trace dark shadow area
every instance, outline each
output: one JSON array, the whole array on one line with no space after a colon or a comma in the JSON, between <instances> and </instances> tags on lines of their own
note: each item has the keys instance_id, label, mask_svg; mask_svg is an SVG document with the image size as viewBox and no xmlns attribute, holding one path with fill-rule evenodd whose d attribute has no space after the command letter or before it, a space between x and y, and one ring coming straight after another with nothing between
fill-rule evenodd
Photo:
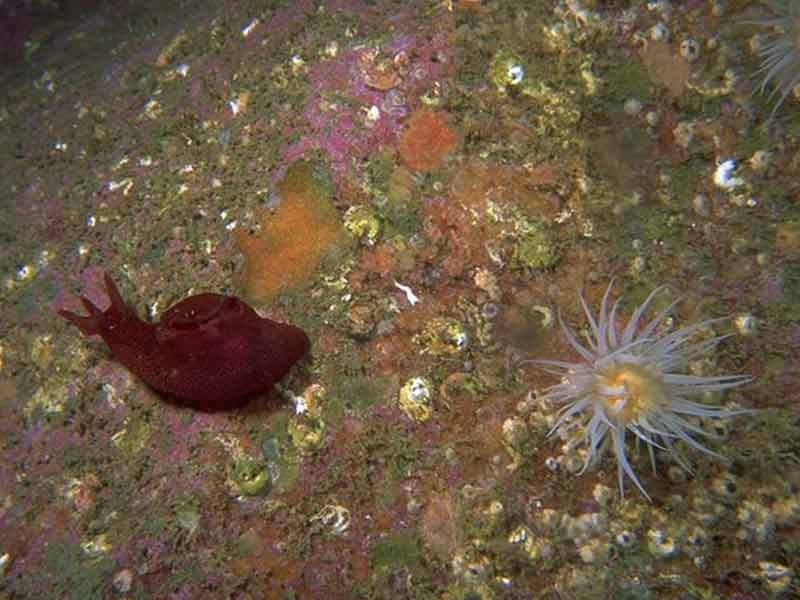
<instances>
[{"instance_id":1,"label":"dark shadow area","mask_svg":"<svg viewBox=\"0 0 800 600\"><path fill-rule=\"evenodd\" d=\"M0 0L0 63L4 67L24 60L52 35L69 22L80 18L84 15L111 4L102 0Z\"/></svg>"}]
</instances>

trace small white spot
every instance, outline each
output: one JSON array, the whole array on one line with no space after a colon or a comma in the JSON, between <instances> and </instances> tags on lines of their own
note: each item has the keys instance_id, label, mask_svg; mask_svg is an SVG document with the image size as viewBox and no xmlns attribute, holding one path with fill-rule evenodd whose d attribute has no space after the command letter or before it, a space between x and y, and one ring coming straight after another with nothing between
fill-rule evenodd
<instances>
[{"instance_id":1,"label":"small white spot","mask_svg":"<svg viewBox=\"0 0 800 600\"><path fill-rule=\"evenodd\" d=\"M49 250L46 249L41 251L38 257L36 262L39 267L44 267L48 265L53 257L53 253Z\"/></svg>"},{"instance_id":2,"label":"small white spot","mask_svg":"<svg viewBox=\"0 0 800 600\"><path fill-rule=\"evenodd\" d=\"M701 50L700 45L694 38L687 38L682 41L680 47L680 53L683 58L689 62L693 62L699 58Z\"/></svg>"},{"instance_id":3,"label":"small white spot","mask_svg":"<svg viewBox=\"0 0 800 600\"><path fill-rule=\"evenodd\" d=\"M32 270L30 266L26 265L20 267L16 272L16 278L19 280L25 280L29 278L32 274Z\"/></svg>"},{"instance_id":4,"label":"small white spot","mask_svg":"<svg viewBox=\"0 0 800 600\"><path fill-rule=\"evenodd\" d=\"M747 313L737 316L734 320L734 324L740 335L747 336L755 334L757 330L757 319L751 314Z\"/></svg>"},{"instance_id":5,"label":"small white spot","mask_svg":"<svg viewBox=\"0 0 800 600\"><path fill-rule=\"evenodd\" d=\"M635 98L629 98L624 102L623 109L626 115L632 116L636 116L641 112L642 108L642 103L639 99Z\"/></svg>"},{"instance_id":6,"label":"small white spot","mask_svg":"<svg viewBox=\"0 0 800 600\"><path fill-rule=\"evenodd\" d=\"M430 390L425 379L421 377L416 377L409 382L408 391L409 389L409 395L411 399L418 402L427 400L430 396Z\"/></svg>"},{"instance_id":7,"label":"small white spot","mask_svg":"<svg viewBox=\"0 0 800 600\"><path fill-rule=\"evenodd\" d=\"M468 345L469 341L469 336L464 332L458 332L453 338L453 342L457 349L461 350L465 349Z\"/></svg>"},{"instance_id":8,"label":"small white spot","mask_svg":"<svg viewBox=\"0 0 800 600\"><path fill-rule=\"evenodd\" d=\"M650 38L655 41L666 41L669 37L669 32L667 28L663 23L659 22L650 29Z\"/></svg>"},{"instance_id":9,"label":"small white spot","mask_svg":"<svg viewBox=\"0 0 800 600\"><path fill-rule=\"evenodd\" d=\"M380 110L378 106L374 105L366 110L366 120L370 122L377 122L380 118Z\"/></svg>"},{"instance_id":10,"label":"small white spot","mask_svg":"<svg viewBox=\"0 0 800 600\"><path fill-rule=\"evenodd\" d=\"M331 41L326 45L325 52L326 55L332 58L336 57L338 53L338 43L335 41Z\"/></svg>"},{"instance_id":11,"label":"small white spot","mask_svg":"<svg viewBox=\"0 0 800 600\"><path fill-rule=\"evenodd\" d=\"M571 219L574 214L574 210L570 208L564 208L554 219L554 221L559 224L565 223Z\"/></svg>"},{"instance_id":12,"label":"small white spot","mask_svg":"<svg viewBox=\"0 0 800 600\"><path fill-rule=\"evenodd\" d=\"M151 98L145 105L144 110L144 115L151 119L155 119L160 115L161 109L159 102L156 100Z\"/></svg>"},{"instance_id":13,"label":"small white spot","mask_svg":"<svg viewBox=\"0 0 800 600\"><path fill-rule=\"evenodd\" d=\"M7 568L11 561L11 555L8 553L4 553L0 558L0 575L4 575Z\"/></svg>"},{"instance_id":14,"label":"small white spot","mask_svg":"<svg viewBox=\"0 0 800 600\"><path fill-rule=\"evenodd\" d=\"M416 305L420 301L418 296L416 296L410 287L400 283L395 280L394 285L399 289L404 292L408 301L411 306Z\"/></svg>"},{"instance_id":15,"label":"small white spot","mask_svg":"<svg viewBox=\"0 0 800 600\"><path fill-rule=\"evenodd\" d=\"M629 531L623 530L615 536L615 540L618 545L625 548L632 546L636 540L635 535Z\"/></svg>"},{"instance_id":16,"label":"small white spot","mask_svg":"<svg viewBox=\"0 0 800 600\"><path fill-rule=\"evenodd\" d=\"M123 195L127 195L130 191L133 186L133 180L130 178L126 178L121 181L109 181L107 185L107 189L112 192L113 192L119 189L123 189Z\"/></svg>"},{"instance_id":17,"label":"small white spot","mask_svg":"<svg viewBox=\"0 0 800 600\"><path fill-rule=\"evenodd\" d=\"M243 37L248 37L250 34L260 22L258 18L255 18L242 29L242 33Z\"/></svg>"}]
</instances>

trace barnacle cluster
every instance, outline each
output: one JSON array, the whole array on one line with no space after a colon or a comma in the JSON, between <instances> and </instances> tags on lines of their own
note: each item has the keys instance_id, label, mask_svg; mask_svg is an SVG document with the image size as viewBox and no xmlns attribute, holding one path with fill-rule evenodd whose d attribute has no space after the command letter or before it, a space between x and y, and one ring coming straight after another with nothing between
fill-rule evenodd
<instances>
[{"instance_id":1,"label":"barnacle cluster","mask_svg":"<svg viewBox=\"0 0 800 600\"><path fill-rule=\"evenodd\" d=\"M712 433L702 428L697 419L719 419L749 412L745 410L731 410L689 400L691 396L724 390L741 385L751 378L745 375L700 376L686 373L690 362L711 350L726 334L694 342L695 335L722 319L705 320L673 331L665 331L665 322L676 300L642 326L642 318L653 300L662 288L656 288L635 311L623 330L619 325L617 316L620 300L608 306L613 280L605 292L597 319L584 299L580 298L591 331L587 346L579 342L574 331L562 322L563 330L571 345L581 357L581 361L537 360L530 361L561 377L561 382L549 388L542 400L563 405L551 433L558 432L571 447L588 446L581 473L596 461L610 445L617 460L619 488L622 495L624 475L629 476L645 497L650 498L635 473L628 458L626 437L629 432L639 442L645 442L654 467L656 449L665 451L686 470L691 470L674 443L680 441L693 448L712 455L719 456L698 441L694 435L713 437Z\"/></svg>"}]
</instances>

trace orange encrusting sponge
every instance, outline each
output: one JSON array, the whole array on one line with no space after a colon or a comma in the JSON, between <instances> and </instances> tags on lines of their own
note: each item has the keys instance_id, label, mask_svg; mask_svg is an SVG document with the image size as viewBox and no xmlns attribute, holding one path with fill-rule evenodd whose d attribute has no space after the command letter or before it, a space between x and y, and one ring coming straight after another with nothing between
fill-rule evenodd
<instances>
[{"instance_id":1,"label":"orange encrusting sponge","mask_svg":"<svg viewBox=\"0 0 800 600\"><path fill-rule=\"evenodd\" d=\"M289 167L285 177L278 186L281 202L276 212L263 211L261 229L255 235L243 230L234 230L235 243L245 257L245 267L240 282L244 296L255 302L266 302L279 293L292 289L310 278L318 266L324 253L336 244L343 232L338 214L331 201L330 185L310 162L298 162Z\"/></svg>"},{"instance_id":2,"label":"orange encrusting sponge","mask_svg":"<svg viewBox=\"0 0 800 600\"><path fill-rule=\"evenodd\" d=\"M458 134L449 127L447 114L441 111L436 111L426 108L421 108L414 112L409 119L407 127L400 137L397 147L401 158L405 164L417 171L427 172L432 171L441 167L445 158L457 148L459 141Z\"/></svg>"}]
</instances>

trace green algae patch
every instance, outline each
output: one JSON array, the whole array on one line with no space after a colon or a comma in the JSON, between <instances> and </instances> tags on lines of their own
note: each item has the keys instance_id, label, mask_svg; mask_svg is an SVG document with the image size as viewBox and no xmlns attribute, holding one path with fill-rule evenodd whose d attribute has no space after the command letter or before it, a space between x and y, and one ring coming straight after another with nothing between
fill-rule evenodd
<instances>
[{"instance_id":1,"label":"green algae patch","mask_svg":"<svg viewBox=\"0 0 800 600\"><path fill-rule=\"evenodd\" d=\"M379 404L385 399L392 381L386 377L370 377L362 375L354 375L346 377L340 377L336 379L329 395L330 403L330 408L326 408L326 412L339 417L347 409L353 410L358 414L363 414L372 407Z\"/></svg>"},{"instance_id":2,"label":"green algae patch","mask_svg":"<svg viewBox=\"0 0 800 600\"><path fill-rule=\"evenodd\" d=\"M510 250L511 263L514 268L521 269L544 269L552 266L558 261L560 254L556 239L550 227L545 220L528 214L515 204L490 201L487 206L487 214L489 222L499 230L498 239L510 238L513 244Z\"/></svg>"},{"instance_id":3,"label":"green algae patch","mask_svg":"<svg viewBox=\"0 0 800 600\"><path fill-rule=\"evenodd\" d=\"M800 320L800 264L796 261L790 261L785 265L783 276L784 280L782 293L778 301L768 306L769 313L770 317L782 323L789 323Z\"/></svg>"},{"instance_id":4,"label":"green algae patch","mask_svg":"<svg viewBox=\"0 0 800 600\"><path fill-rule=\"evenodd\" d=\"M521 231L512 252L512 264L518 268L537 269L543 269L551 266L558 260L558 252L550 236L542 223L534 221L528 221L525 228Z\"/></svg>"},{"instance_id":5,"label":"green algae patch","mask_svg":"<svg viewBox=\"0 0 800 600\"><path fill-rule=\"evenodd\" d=\"M112 436L112 442L122 453L128 457L136 457L146 446L151 436L151 426L146 421L134 421L128 424L121 430Z\"/></svg>"},{"instance_id":6,"label":"green algae patch","mask_svg":"<svg viewBox=\"0 0 800 600\"><path fill-rule=\"evenodd\" d=\"M172 526L176 529L176 536L183 537L189 539L193 538L199 527L201 518L200 511L191 498L180 504L175 510Z\"/></svg>"},{"instance_id":7,"label":"green algae patch","mask_svg":"<svg viewBox=\"0 0 800 600\"><path fill-rule=\"evenodd\" d=\"M370 549L370 560L372 567L380 572L386 572L403 568L413 571L423 567L423 551L421 542L414 531L410 529L403 529L390 533L377 541Z\"/></svg>"},{"instance_id":8,"label":"green algae patch","mask_svg":"<svg viewBox=\"0 0 800 600\"><path fill-rule=\"evenodd\" d=\"M79 545L61 541L53 541L46 546L43 569L47 581L48 597L59 598L67 600L84 600L88 598L100 598L106 596L113 566L113 562L110 558L103 556L92 558Z\"/></svg>"},{"instance_id":9,"label":"green algae patch","mask_svg":"<svg viewBox=\"0 0 800 600\"><path fill-rule=\"evenodd\" d=\"M646 67L640 60L633 60L621 54L607 57L606 62L611 66L603 72L604 85L602 87L605 99L619 105L629 98L635 98L644 103L651 103L654 98L653 89L654 85L651 81Z\"/></svg>"},{"instance_id":10,"label":"green algae patch","mask_svg":"<svg viewBox=\"0 0 800 600\"><path fill-rule=\"evenodd\" d=\"M421 231L420 202L420 188L419 181L411 170L401 165L397 165L393 157L384 153L374 161L374 169L369 172L370 180L370 191L373 196L373 201L379 209L379 215L384 223L384 230L385 238L390 239L397 236L407 239Z\"/></svg>"},{"instance_id":11,"label":"green algae patch","mask_svg":"<svg viewBox=\"0 0 800 600\"><path fill-rule=\"evenodd\" d=\"M364 501L382 508L391 507L402 492L398 482L405 480L419 464L422 457L418 442L414 438L386 423L376 422L368 422L354 441L345 447L327 468L325 478L315 484L314 496L323 497L333 492L339 497L352 497L354 504Z\"/></svg>"}]
</instances>

